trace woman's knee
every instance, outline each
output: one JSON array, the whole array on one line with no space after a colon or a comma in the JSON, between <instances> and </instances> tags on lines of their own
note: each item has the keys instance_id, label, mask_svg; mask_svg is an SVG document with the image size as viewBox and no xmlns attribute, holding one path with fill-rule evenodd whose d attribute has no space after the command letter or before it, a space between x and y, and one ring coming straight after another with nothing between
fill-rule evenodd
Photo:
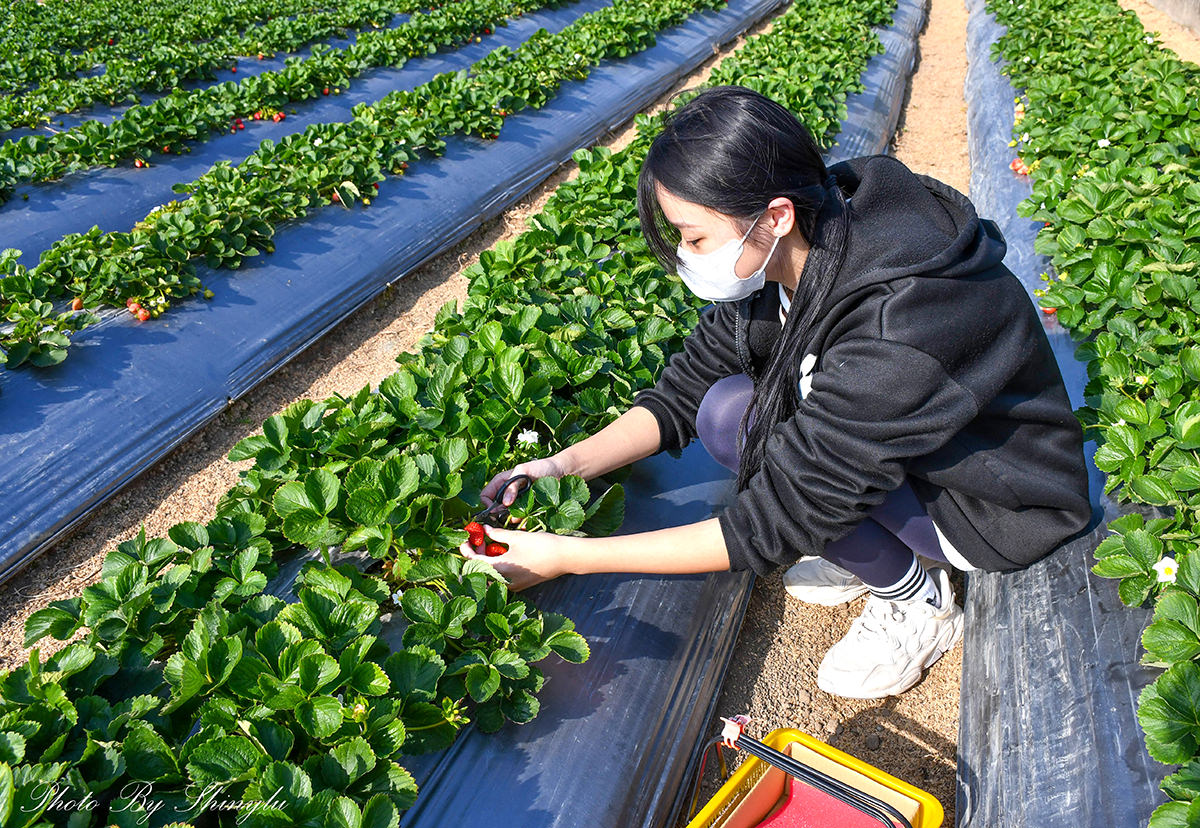
<instances>
[{"instance_id":1,"label":"woman's knee","mask_svg":"<svg viewBox=\"0 0 1200 828\"><path fill-rule=\"evenodd\" d=\"M753 392L753 382L744 372L720 378L708 389L698 409L696 420L697 433L705 447L714 458L723 465L736 471L741 447L734 441Z\"/></svg>"}]
</instances>

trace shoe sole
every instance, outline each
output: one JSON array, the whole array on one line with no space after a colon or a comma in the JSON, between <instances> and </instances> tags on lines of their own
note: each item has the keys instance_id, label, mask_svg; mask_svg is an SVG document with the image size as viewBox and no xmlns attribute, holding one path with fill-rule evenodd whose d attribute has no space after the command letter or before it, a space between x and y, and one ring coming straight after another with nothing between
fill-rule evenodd
<instances>
[{"instance_id":1,"label":"shoe sole","mask_svg":"<svg viewBox=\"0 0 1200 828\"><path fill-rule=\"evenodd\" d=\"M905 692L918 682L925 669L933 665L947 652L957 645L962 638L964 615L960 610L955 616L953 623L945 629L926 658L921 662L920 666L913 666L901 676L899 680L890 686L870 693L858 694L834 691L822 686L819 675L817 683L819 688L825 692L844 698L863 699L878 699L900 694Z\"/></svg>"},{"instance_id":2,"label":"shoe sole","mask_svg":"<svg viewBox=\"0 0 1200 828\"><path fill-rule=\"evenodd\" d=\"M861 586L841 588L831 587L794 587L785 585L785 590L791 597L806 603L824 606L835 606L849 602L869 592L867 586Z\"/></svg>"}]
</instances>

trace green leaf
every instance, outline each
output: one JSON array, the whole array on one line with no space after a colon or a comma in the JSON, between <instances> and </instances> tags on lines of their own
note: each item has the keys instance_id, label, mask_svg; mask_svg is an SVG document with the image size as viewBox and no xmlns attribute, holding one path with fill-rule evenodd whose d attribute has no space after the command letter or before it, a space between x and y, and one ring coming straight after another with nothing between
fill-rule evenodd
<instances>
[{"instance_id":1,"label":"green leaf","mask_svg":"<svg viewBox=\"0 0 1200 828\"><path fill-rule=\"evenodd\" d=\"M401 608L404 614L410 621L428 623L442 627L443 607L442 601L433 591L423 587L417 587L405 591L401 598Z\"/></svg>"},{"instance_id":2,"label":"green leaf","mask_svg":"<svg viewBox=\"0 0 1200 828\"><path fill-rule=\"evenodd\" d=\"M1190 464L1181 467L1173 471L1170 480L1170 485L1177 491L1189 492L1200 489L1200 465Z\"/></svg>"},{"instance_id":3,"label":"green leaf","mask_svg":"<svg viewBox=\"0 0 1200 828\"><path fill-rule=\"evenodd\" d=\"M1138 720L1146 736L1151 755L1159 761L1167 764L1184 763L1195 755L1200 741L1200 665L1190 661L1171 666L1151 685L1143 691L1138 708Z\"/></svg>"},{"instance_id":4,"label":"green leaf","mask_svg":"<svg viewBox=\"0 0 1200 828\"><path fill-rule=\"evenodd\" d=\"M516 654L506 650L499 650L491 654L490 661L495 666L502 677L513 680L524 679L529 673L529 668L525 661Z\"/></svg>"},{"instance_id":5,"label":"green leaf","mask_svg":"<svg viewBox=\"0 0 1200 828\"><path fill-rule=\"evenodd\" d=\"M506 399L512 403L521 400L524 383L524 371L517 362L504 362L497 365L493 370L493 383L497 391Z\"/></svg>"},{"instance_id":6,"label":"green leaf","mask_svg":"<svg viewBox=\"0 0 1200 828\"><path fill-rule=\"evenodd\" d=\"M1149 567L1143 566L1141 562L1124 555L1111 555L1099 560L1092 570L1097 576L1108 578L1121 578L1145 574L1149 571Z\"/></svg>"},{"instance_id":7,"label":"green leaf","mask_svg":"<svg viewBox=\"0 0 1200 828\"><path fill-rule=\"evenodd\" d=\"M399 828L399 813L389 798L383 794L376 794L366 801L362 814L362 828Z\"/></svg>"},{"instance_id":8,"label":"green leaf","mask_svg":"<svg viewBox=\"0 0 1200 828\"><path fill-rule=\"evenodd\" d=\"M273 500L273 505L276 512L280 517L285 518L296 511L303 510L315 512L316 510L309 498L303 484L294 481L285 484L276 491Z\"/></svg>"},{"instance_id":9,"label":"green leaf","mask_svg":"<svg viewBox=\"0 0 1200 828\"><path fill-rule=\"evenodd\" d=\"M329 805L326 825L330 825L336 828L360 828L362 823L361 814L354 801L344 796L339 796Z\"/></svg>"},{"instance_id":10,"label":"green leaf","mask_svg":"<svg viewBox=\"0 0 1200 828\"><path fill-rule=\"evenodd\" d=\"M180 779L179 765L175 760L175 753L153 728L140 722L132 722L120 750L125 757L125 766L130 778L150 782L173 782Z\"/></svg>"},{"instance_id":11,"label":"green leaf","mask_svg":"<svg viewBox=\"0 0 1200 828\"><path fill-rule=\"evenodd\" d=\"M551 649L566 661L574 663L583 663L589 658L590 654L589 646L583 636L573 631L562 631L551 637L547 642Z\"/></svg>"},{"instance_id":12,"label":"green leaf","mask_svg":"<svg viewBox=\"0 0 1200 828\"><path fill-rule=\"evenodd\" d=\"M1200 608L1195 597L1177 589L1166 589L1157 602L1154 621L1143 631L1142 642L1148 653L1165 662L1187 661L1200 654Z\"/></svg>"},{"instance_id":13,"label":"green leaf","mask_svg":"<svg viewBox=\"0 0 1200 828\"><path fill-rule=\"evenodd\" d=\"M80 598L75 598L68 602L56 601L50 606L34 612L26 619L24 647L28 648L46 635L50 635L58 640L68 640L79 627ZM66 609L63 605L70 605L74 611Z\"/></svg>"},{"instance_id":14,"label":"green leaf","mask_svg":"<svg viewBox=\"0 0 1200 828\"><path fill-rule=\"evenodd\" d=\"M1156 583L1156 577L1148 575L1129 577L1122 579L1118 587L1118 595L1127 606L1136 607L1140 606L1145 602Z\"/></svg>"},{"instance_id":15,"label":"green leaf","mask_svg":"<svg viewBox=\"0 0 1200 828\"><path fill-rule=\"evenodd\" d=\"M11 764L19 764L25 757L26 739L22 734L13 732L0 732L0 762Z\"/></svg>"},{"instance_id":16,"label":"green leaf","mask_svg":"<svg viewBox=\"0 0 1200 828\"><path fill-rule=\"evenodd\" d=\"M1162 556L1163 546L1160 539L1147 530L1138 528L1127 531L1124 536L1124 544L1127 554L1142 564L1144 570L1149 571Z\"/></svg>"},{"instance_id":17,"label":"green leaf","mask_svg":"<svg viewBox=\"0 0 1200 828\"><path fill-rule=\"evenodd\" d=\"M511 634L511 629L507 617L499 613L492 612L485 615L485 624L491 634L498 639L503 640L508 638Z\"/></svg>"},{"instance_id":18,"label":"green leaf","mask_svg":"<svg viewBox=\"0 0 1200 828\"><path fill-rule=\"evenodd\" d=\"M349 682L350 686L359 692L368 695L382 695L388 692L390 685L388 677L381 667L373 663L367 662L356 667Z\"/></svg>"},{"instance_id":19,"label":"green leaf","mask_svg":"<svg viewBox=\"0 0 1200 828\"><path fill-rule=\"evenodd\" d=\"M322 515L327 515L337 507L340 484L337 477L324 469L316 469L305 478L304 489L313 510Z\"/></svg>"},{"instance_id":20,"label":"green leaf","mask_svg":"<svg viewBox=\"0 0 1200 828\"><path fill-rule=\"evenodd\" d=\"M201 784L232 782L241 778L257 766L264 757L247 738L240 736L228 736L212 739L198 746L191 752L187 765L192 780Z\"/></svg>"},{"instance_id":21,"label":"green leaf","mask_svg":"<svg viewBox=\"0 0 1200 828\"><path fill-rule=\"evenodd\" d=\"M615 484L610 487L587 508L585 515L585 520L579 528L589 536L607 536L619 529L623 522L625 514L624 493L623 487L619 484Z\"/></svg>"},{"instance_id":22,"label":"green leaf","mask_svg":"<svg viewBox=\"0 0 1200 828\"><path fill-rule=\"evenodd\" d=\"M520 724L527 723L537 716L540 706L538 699L531 693L525 690L518 690L510 696L502 700L501 709L506 717L516 723Z\"/></svg>"},{"instance_id":23,"label":"green leaf","mask_svg":"<svg viewBox=\"0 0 1200 828\"><path fill-rule=\"evenodd\" d=\"M471 666L467 671L466 680L467 689L473 699L478 702L484 702L497 692L500 685L501 677L497 668L491 665L476 664Z\"/></svg>"},{"instance_id":24,"label":"green leaf","mask_svg":"<svg viewBox=\"0 0 1200 828\"><path fill-rule=\"evenodd\" d=\"M300 687L307 695L311 695L321 690L325 690L327 684L337 677L339 673L339 667L338 662L325 653L306 655L300 660L298 682Z\"/></svg>"},{"instance_id":25,"label":"green leaf","mask_svg":"<svg viewBox=\"0 0 1200 828\"><path fill-rule=\"evenodd\" d=\"M429 701L435 697L438 680L446 669L444 663L433 650L426 647L414 647L392 653L384 662L384 668L390 678L392 687L391 694L402 701L406 701L410 698L419 701Z\"/></svg>"},{"instance_id":26,"label":"green leaf","mask_svg":"<svg viewBox=\"0 0 1200 828\"><path fill-rule=\"evenodd\" d=\"M324 740L334 733L341 724L343 717L341 704L334 698L330 696L318 696L303 702L296 707L296 716L297 720L309 735L318 740Z\"/></svg>"},{"instance_id":27,"label":"green leaf","mask_svg":"<svg viewBox=\"0 0 1200 828\"><path fill-rule=\"evenodd\" d=\"M289 514L284 518L282 530L285 537L292 542L306 547L313 548L330 545L337 542L338 534L334 529L329 519L309 509L300 509Z\"/></svg>"},{"instance_id":28,"label":"green leaf","mask_svg":"<svg viewBox=\"0 0 1200 828\"><path fill-rule=\"evenodd\" d=\"M376 526L384 523L394 507L393 502L386 499L382 490L378 488L361 488L352 492L347 500L346 514L350 519L364 526Z\"/></svg>"},{"instance_id":29,"label":"green leaf","mask_svg":"<svg viewBox=\"0 0 1200 828\"><path fill-rule=\"evenodd\" d=\"M1194 828L1196 823L1189 819L1189 802L1167 802L1157 807L1150 817L1147 828Z\"/></svg>"},{"instance_id":30,"label":"green leaf","mask_svg":"<svg viewBox=\"0 0 1200 828\"><path fill-rule=\"evenodd\" d=\"M1134 493L1146 503L1154 505L1166 505L1179 501L1179 496L1164 477L1149 475L1136 475L1130 483L1130 487Z\"/></svg>"},{"instance_id":31,"label":"green leaf","mask_svg":"<svg viewBox=\"0 0 1200 828\"><path fill-rule=\"evenodd\" d=\"M347 776L346 787L352 785L375 767L376 758L368 743L360 736L356 736L334 747L329 754Z\"/></svg>"}]
</instances>

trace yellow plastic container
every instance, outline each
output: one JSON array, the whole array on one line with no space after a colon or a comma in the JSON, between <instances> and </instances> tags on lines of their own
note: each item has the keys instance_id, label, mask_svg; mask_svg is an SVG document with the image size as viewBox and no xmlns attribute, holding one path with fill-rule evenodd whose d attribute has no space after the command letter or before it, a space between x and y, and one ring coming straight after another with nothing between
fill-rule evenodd
<instances>
[{"instance_id":1,"label":"yellow plastic container","mask_svg":"<svg viewBox=\"0 0 1200 828\"><path fill-rule=\"evenodd\" d=\"M906 817L914 828L939 828L944 820L944 809L933 796L879 769L795 729L779 729L770 733L763 741L768 746L793 757L807 766L840 780L891 805ZM781 808L788 796L792 779L783 771L753 756L749 756L698 814L688 823L687 828L753 828Z\"/></svg>"}]
</instances>

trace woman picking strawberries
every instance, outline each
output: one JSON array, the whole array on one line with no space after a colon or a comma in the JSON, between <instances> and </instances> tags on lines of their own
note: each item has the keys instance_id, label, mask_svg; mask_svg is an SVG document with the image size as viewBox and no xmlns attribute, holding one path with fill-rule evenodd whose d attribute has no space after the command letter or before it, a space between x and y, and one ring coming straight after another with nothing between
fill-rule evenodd
<instances>
[{"instance_id":1,"label":"woman picking strawberries","mask_svg":"<svg viewBox=\"0 0 1200 828\"><path fill-rule=\"evenodd\" d=\"M643 231L654 254L698 296L713 301L655 386L639 393L630 409L604 429L553 456L527 462L496 476L480 493L484 505L492 505L503 482L514 474L594 477L699 437L713 457L737 473L737 500L718 516L698 523L632 535L591 538L488 528L489 540L508 544L508 552L489 560L519 589L570 572L694 573L749 568L760 574L784 565L786 590L803 601L831 605L869 594L861 614L819 665L818 686L837 695L872 699L902 692L961 637L962 619L945 566L926 569L918 556L961 569L1012 570L1029 566L1085 527L1091 517L1081 433L1038 315L1019 280L1001 263L1007 246L994 223L979 218L965 195L884 155L853 159L827 168L811 135L789 111L747 88L721 87L704 92L675 113L648 152L639 180L638 207ZM502 493L507 506L517 493L514 485ZM464 543L465 556L481 554Z\"/></svg>"}]
</instances>

